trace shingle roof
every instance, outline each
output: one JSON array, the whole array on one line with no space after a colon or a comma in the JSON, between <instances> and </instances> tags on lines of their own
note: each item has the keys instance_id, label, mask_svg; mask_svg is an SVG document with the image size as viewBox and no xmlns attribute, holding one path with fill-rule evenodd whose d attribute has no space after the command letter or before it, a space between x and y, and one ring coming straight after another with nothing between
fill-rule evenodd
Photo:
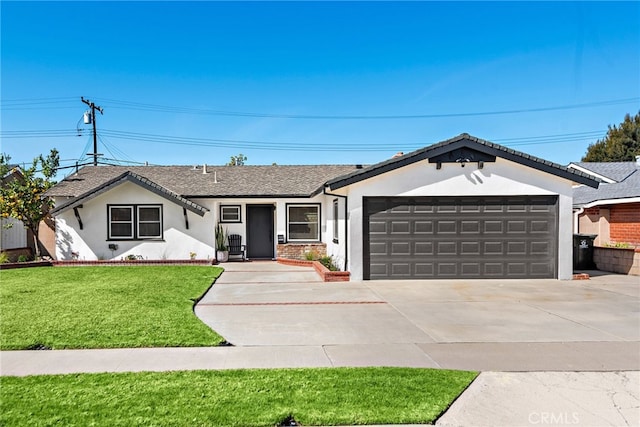
<instances>
[{"instance_id":1,"label":"shingle roof","mask_svg":"<svg viewBox=\"0 0 640 427\"><path fill-rule=\"evenodd\" d=\"M640 197L640 169L635 162L583 162L574 164L580 167L592 171L597 174L611 179L617 182L612 183L602 183L598 189L581 186L573 188L573 205L579 207L603 200L616 200L634 198Z\"/></svg>"},{"instance_id":2,"label":"shingle roof","mask_svg":"<svg viewBox=\"0 0 640 427\"><path fill-rule=\"evenodd\" d=\"M621 182L634 173L637 172L638 168L635 162L576 162L571 164L588 170L617 182Z\"/></svg>"},{"instance_id":3,"label":"shingle roof","mask_svg":"<svg viewBox=\"0 0 640 427\"><path fill-rule=\"evenodd\" d=\"M318 165L302 166L298 165L284 166L207 166L205 175L202 165L195 168L191 166L88 166L67 177L48 191L47 195L53 197L76 197L96 189L123 174L130 172L146 179L177 195L187 198L210 197L308 197L322 191L325 182L335 177L357 170L358 165Z\"/></svg>"},{"instance_id":4,"label":"shingle roof","mask_svg":"<svg viewBox=\"0 0 640 427\"><path fill-rule=\"evenodd\" d=\"M504 158L575 182L597 187L599 183L592 176L528 154L463 133L455 137L395 158L390 159L361 170L355 171L345 176L332 179L328 184L332 189L337 189L418 161L433 158L462 147L468 147L483 153Z\"/></svg>"},{"instance_id":5,"label":"shingle roof","mask_svg":"<svg viewBox=\"0 0 640 427\"><path fill-rule=\"evenodd\" d=\"M131 182L163 197L201 216L203 216L209 209L178 195L155 183L141 176L130 171L127 171L95 188L91 189L84 193L57 207L50 212L54 214L76 207L89 200L125 182Z\"/></svg>"}]
</instances>

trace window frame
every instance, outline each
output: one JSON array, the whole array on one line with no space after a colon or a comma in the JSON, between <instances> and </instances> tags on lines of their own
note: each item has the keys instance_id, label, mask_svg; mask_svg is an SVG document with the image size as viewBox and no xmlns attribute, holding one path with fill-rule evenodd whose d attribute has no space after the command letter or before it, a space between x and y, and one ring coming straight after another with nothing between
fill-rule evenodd
<instances>
[{"instance_id":1,"label":"window frame","mask_svg":"<svg viewBox=\"0 0 640 427\"><path fill-rule=\"evenodd\" d=\"M140 240L161 239L163 238L163 226L162 209L162 205L148 205L136 205L136 219L135 223L136 227L135 232L136 238ZM141 223L159 224L159 234L154 236L140 236L140 227ZM146 209L158 209L158 221L141 221L140 209Z\"/></svg>"},{"instance_id":2,"label":"window frame","mask_svg":"<svg viewBox=\"0 0 640 427\"><path fill-rule=\"evenodd\" d=\"M321 214L322 212L321 207L321 203L286 203L286 223L287 241L294 243L301 242L321 242L321 229L322 225ZM317 233L316 238L312 239L297 239L291 238L291 233L290 226L293 224L309 224L311 223L296 222L294 223L290 222L290 209L293 208L300 208L304 207L315 208L317 213Z\"/></svg>"},{"instance_id":3,"label":"window frame","mask_svg":"<svg viewBox=\"0 0 640 427\"><path fill-rule=\"evenodd\" d=\"M242 217L241 213L242 209L241 210L241 205L220 205L219 214L219 222L222 223L242 223ZM237 213L237 219L231 220L226 220L224 219L224 215L223 211L226 209L235 209Z\"/></svg>"},{"instance_id":4,"label":"window frame","mask_svg":"<svg viewBox=\"0 0 640 427\"><path fill-rule=\"evenodd\" d=\"M125 241L148 240L163 240L163 204L107 204L107 241ZM111 218L111 212L114 208L119 209L126 208L131 211L131 221L126 222L131 224L131 236L114 236L112 233L112 223L126 223L123 221L119 221L113 222ZM140 223L159 223L159 235L155 236L140 236ZM140 208L156 208L159 212L159 221L140 221Z\"/></svg>"}]
</instances>

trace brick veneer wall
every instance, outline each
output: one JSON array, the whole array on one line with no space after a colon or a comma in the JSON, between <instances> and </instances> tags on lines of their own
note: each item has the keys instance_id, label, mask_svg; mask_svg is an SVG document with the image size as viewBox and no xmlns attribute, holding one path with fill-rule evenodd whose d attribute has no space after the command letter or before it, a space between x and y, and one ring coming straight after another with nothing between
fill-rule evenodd
<instances>
[{"instance_id":1,"label":"brick veneer wall","mask_svg":"<svg viewBox=\"0 0 640 427\"><path fill-rule=\"evenodd\" d=\"M607 247L594 247L594 261L598 269L598 270L618 273L632 275L640 275L640 249L609 248Z\"/></svg>"},{"instance_id":2,"label":"brick veneer wall","mask_svg":"<svg viewBox=\"0 0 640 427\"><path fill-rule=\"evenodd\" d=\"M628 204L611 205L610 224L610 237L611 241L629 243L640 245L640 203L628 203Z\"/></svg>"},{"instance_id":3,"label":"brick veneer wall","mask_svg":"<svg viewBox=\"0 0 640 427\"><path fill-rule=\"evenodd\" d=\"M319 257L326 256L326 244L322 243L286 243L286 244L277 244L277 258L282 258L298 260L305 260L306 258L305 254L309 252L313 252Z\"/></svg>"}]
</instances>

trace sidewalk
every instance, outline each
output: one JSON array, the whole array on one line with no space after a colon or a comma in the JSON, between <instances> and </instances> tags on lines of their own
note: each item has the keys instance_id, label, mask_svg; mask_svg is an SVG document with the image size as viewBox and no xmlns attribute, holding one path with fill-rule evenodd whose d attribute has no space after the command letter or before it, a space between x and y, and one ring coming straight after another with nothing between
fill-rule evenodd
<instances>
[{"instance_id":1,"label":"sidewalk","mask_svg":"<svg viewBox=\"0 0 640 427\"><path fill-rule=\"evenodd\" d=\"M0 376L19 376L45 374L63 374L89 372L123 372L218 369L385 366L435 368L462 370L515 372L542 371L581 371L596 372L640 370L640 342L575 342L571 343L447 343L376 345L266 346L170 348L143 348L40 351L34 350L0 352Z\"/></svg>"}]
</instances>

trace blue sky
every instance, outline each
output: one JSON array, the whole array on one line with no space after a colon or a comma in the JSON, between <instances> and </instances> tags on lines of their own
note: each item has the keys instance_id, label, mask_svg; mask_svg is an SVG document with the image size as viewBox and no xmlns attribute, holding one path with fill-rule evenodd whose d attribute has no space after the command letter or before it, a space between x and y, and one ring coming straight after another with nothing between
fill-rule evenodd
<instances>
[{"instance_id":1,"label":"blue sky","mask_svg":"<svg viewBox=\"0 0 640 427\"><path fill-rule=\"evenodd\" d=\"M107 159L156 164L223 164L238 152L248 156L247 164L376 163L400 151L407 152L466 132L562 164L580 160L588 145L605 135L608 125L620 123L626 114L640 111L640 4L636 2L442 2L377 3L312 2L1 2L1 150L17 162L26 162L56 146L65 166L84 159L92 151L90 127L79 122L86 107L80 100L81 95L103 107L105 115L98 115L99 152Z\"/></svg>"}]
</instances>

